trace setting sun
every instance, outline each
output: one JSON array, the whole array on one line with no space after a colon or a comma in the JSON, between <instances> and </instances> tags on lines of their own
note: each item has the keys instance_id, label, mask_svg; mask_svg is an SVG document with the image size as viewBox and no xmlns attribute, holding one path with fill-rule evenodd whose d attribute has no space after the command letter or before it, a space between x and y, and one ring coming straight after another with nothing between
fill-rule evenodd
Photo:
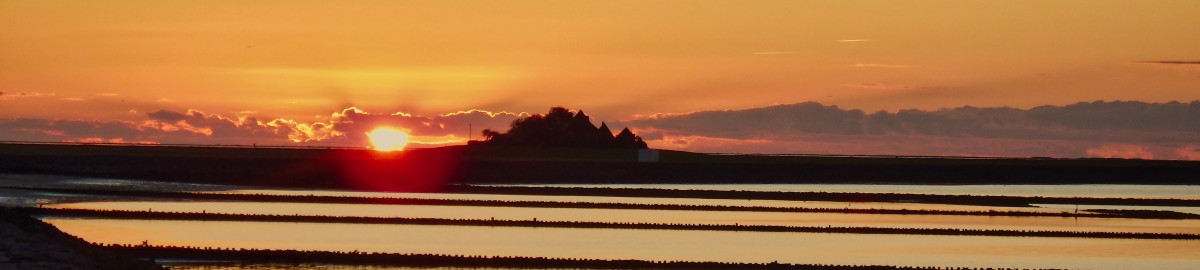
<instances>
[{"instance_id":1,"label":"setting sun","mask_svg":"<svg viewBox=\"0 0 1200 270\"><path fill-rule=\"evenodd\" d=\"M378 151L396 151L403 150L408 143L408 135L403 131L394 128L386 127L381 127L366 133L374 149Z\"/></svg>"}]
</instances>

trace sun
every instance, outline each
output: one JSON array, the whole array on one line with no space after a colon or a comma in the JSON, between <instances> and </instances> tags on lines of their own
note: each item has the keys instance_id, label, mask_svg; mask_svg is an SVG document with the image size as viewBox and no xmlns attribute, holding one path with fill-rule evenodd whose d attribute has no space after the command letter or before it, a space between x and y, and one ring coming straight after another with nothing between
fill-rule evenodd
<instances>
[{"instance_id":1,"label":"sun","mask_svg":"<svg viewBox=\"0 0 1200 270\"><path fill-rule=\"evenodd\" d=\"M408 143L408 135L403 131L389 127L380 127L366 133L372 144L374 149L378 151L398 151L403 150Z\"/></svg>"}]
</instances>

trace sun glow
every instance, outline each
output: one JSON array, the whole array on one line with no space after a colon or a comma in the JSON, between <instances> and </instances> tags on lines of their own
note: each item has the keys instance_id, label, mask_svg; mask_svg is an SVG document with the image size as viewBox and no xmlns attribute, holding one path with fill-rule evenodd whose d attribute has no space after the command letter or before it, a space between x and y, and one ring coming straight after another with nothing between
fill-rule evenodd
<instances>
[{"instance_id":1,"label":"sun glow","mask_svg":"<svg viewBox=\"0 0 1200 270\"><path fill-rule=\"evenodd\" d=\"M408 134L403 131L394 128L386 127L380 127L366 133L372 144L374 149L378 151L398 151L403 150L408 143Z\"/></svg>"}]
</instances>

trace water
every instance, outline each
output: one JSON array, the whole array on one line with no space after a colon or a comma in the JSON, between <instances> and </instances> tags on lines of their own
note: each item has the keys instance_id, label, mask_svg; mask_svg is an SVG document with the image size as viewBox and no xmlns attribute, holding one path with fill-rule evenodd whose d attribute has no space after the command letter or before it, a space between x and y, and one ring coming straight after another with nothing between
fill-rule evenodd
<instances>
[{"instance_id":1,"label":"water","mask_svg":"<svg viewBox=\"0 0 1200 270\"><path fill-rule=\"evenodd\" d=\"M406 198L429 199L520 201L555 202L623 203L646 204L674 204L697 205L742 206L788 207L848 209L902 209L919 210L1006 211L1029 211L1058 213L1064 211L1056 209L1044 209L1025 207L1008 207L907 203L875 202L852 202L797 201L757 200L666 198L620 197L578 196L558 196L479 194L429 193L369 192L324 190L300 190L239 189L233 190L208 192L204 193L233 194L249 194L299 196L328 196L370 198Z\"/></svg>"},{"instance_id":2,"label":"water","mask_svg":"<svg viewBox=\"0 0 1200 270\"><path fill-rule=\"evenodd\" d=\"M1200 241L1065 238L834 234L595 229L396 225L135 220L46 218L45 221L68 233L99 243L139 244L143 241L158 245L347 251L450 254L457 255L540 256L566 258L715 261L761 263L775 261L791 263L1042 268L1109 269L1133 269L1151 267L1157 269L1195 269L1200 266Z\"/></svg>"},{"instance_id":3,"label":"water","mask_svg":"<svg viewBox=\"0 0 1200 270\"><path fill-rule=\"evenodd\" d=\"M427 193L375 192L324 190L247 189L233 189L204 193L233 194L250 194L296 196L322 196L372 198L406 198L429 199L513 201L562 202L615 203L650 204L674 204L697 205L786 207L846 209L938 210L975 211L1015 211L1052 213L1071 212L1078 209L1156 210L1200 214L1200 207L1148 206L1088 205L1076 205L1036 204L1032 207L1011 207L910 203L876 202L842 202L808 201L749 200L719 199L663 198L578 196L548 196L526 195L481 194ZM699 185L703 187L721 188L715 185ZM792 187L791 189L802 190L802 188ZM1051 195L1034 195L1046 197ZM935 190L923 190L931 192ZM1131 196L1135 194L1125 194Z\"/></svg>"},{"instance_id":4,"label":"water","mask_svg":"<svg viewBox=\"0 0 1200 270\"><path fill-rule=\"evenodd\" d=\"M866 184L527 184L518 186L583 187L682 189L697 190L735 190L758 191L811 192L847 192L958 195L1031 196L1054 197L1138 198L1157 198L1200 199L1200 185L1118 185L1104 184L1082 185L888 185ZM232 190L263 191L286 193L293 192L309 192L309 190L265 189L253 189L245 187L117 179L62 176L0 174L0 184L7 186L72 187L106 187L116 189L220 192ZM394 193L376 192L352 192L347 194L360 194L389 196ZM319 191L323 192L341 192L339 191Z\"/></svg>"},{"instance_id":5,"label":"water","mask_svg":"<svg viewBox=\"0 0 1200 270\"><path fill-rule=\"evenodd\" d=\"M126 202L89 202L52 205L48 207L108 210L223 213L240 214L303 215L431 218L456 219L482 219L564 221L659 223L763 225L913 228L951 228L974 229L1032 230L1122 232L1189 233L1200 234L1200 220L1163 220L1107 218L1021 217L987 216L909 215L883 215L828 213L792 213L713 211L539 208L504 207L337 204L317 203L277 203L243 202L130 201Z\"/></svg>"},{"instance_id":6,"label":"water","mask_svg":"<svg viewBox=\"0 0 1200 270\"><path fill-rule=\"evenodd\" d=\"M790 263L817 264L1103 269L1200 269L1200 240L1168 240L847 234L502 227L256 222L84 219L48 217L43 219L66 232L97 243L174 245L204 247L419 253L465 255L744 262L759 263L775 261ZM95 196L0 190L0 203L30 206L35 204L66 208L256 214L445 218L452 219L498 219L560 221L643 222L663 223L935 228L1135 232L1200 233L1200 220L1104 219L1095 218L954 216L741 212L392 205L191 201ZM1076 205L1042 205L1020 208L903 203L864 203L570 196L402 193L267 189L246 187L193 185L111 179L0 176L0 185L19 186L81 187L126 190L164 190L225 193L484 200L797 207L1003 211L1011 210L1055 212L1074 211ZM567 186L727 190L844 192L1075 197L1200 199L1198 186L1098 185L983 185L959 186L896 185L552 185ZM1200 213L1197 207L1083 206L1079 209L1147 209ZM228 269L232 266L173 262L172 269ZM322 269L412 269L406 268L311 265ZM293 266L251 265L257 269L289 269Z\"/></svg>"}]
</instances>

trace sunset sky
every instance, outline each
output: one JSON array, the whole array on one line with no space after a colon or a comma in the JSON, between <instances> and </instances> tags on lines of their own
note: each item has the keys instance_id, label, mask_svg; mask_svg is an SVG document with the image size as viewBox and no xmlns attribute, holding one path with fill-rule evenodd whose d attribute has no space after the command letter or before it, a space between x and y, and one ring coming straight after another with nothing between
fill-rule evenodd
<instances>
[{"instance_id":1,"label":"sunset sky","mask_svg":"<svg viewBox=\"0 0 1200 270\"><path fill-rule=\"evenodd\" d=\"M364 146L365 132L383 124L410 131L413 143L431 145L463 143L469 130L504 127L520 113L544 113L552 105L584 110L596 120L636 130L654 147L707 152L1102 157L1200 159L1200 98L1200 1L424 1L0 1L0 140L137 142L223 144L292 144ZM756 128L729 124L770 120Z\"/></svg>"}]
</instances>

